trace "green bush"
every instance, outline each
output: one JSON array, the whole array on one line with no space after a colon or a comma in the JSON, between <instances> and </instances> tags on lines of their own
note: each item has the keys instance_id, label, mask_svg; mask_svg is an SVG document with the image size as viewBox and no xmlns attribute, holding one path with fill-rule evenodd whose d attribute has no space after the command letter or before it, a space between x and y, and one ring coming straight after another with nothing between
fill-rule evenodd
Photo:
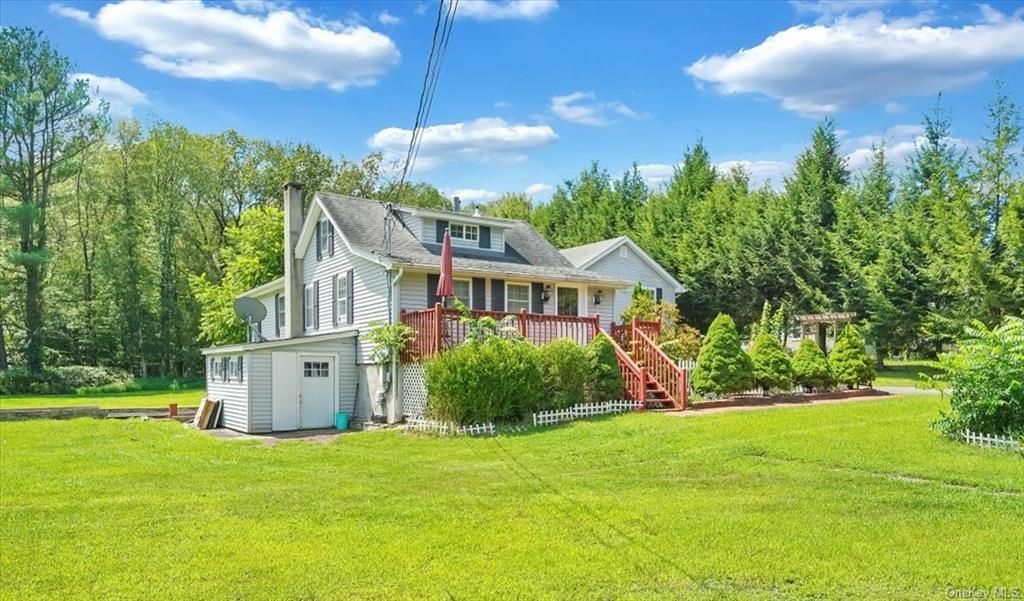
<instances>
[{"instance_id":1,"label":"green bush","mask_svg":"<svg viewBox=\"0 0 1024 601\"><path fill-rule=\"evenodd\" d=\"M119 369L93 366L65 366L33 373L24 367L13 367L0 372L0 394L68 394L80 389L111 386L125 386L133 382L131 374Z\"/></svg>"},{"instance_id":2,"label":"green bush","mask_svg":"<svg viewBox=\"0 0 1024 601\"><path fill-rule=\"evenodd\" d=\"M844 328L829 357L829 362L833 378L837 383L846 385L851 388L872 383L875 377L875 363L867 354L864 341L856 327L851 324Z\"/></svg>"},{"instance_id":3,"label":"green bush","mask_svg":"<svg viewBox=\"0 0 1024 601\"><path fill-rule=\"evenodd\" d=\"M811 390L824 388L832 385L833 381L828 361L820 346L808 337L801 341L800 345L791 362L795 381L806 389Z\"/></svg>"},{"instance_id":4,"label":"green bush","mask_svg":"<svg viewBox=\"0 0 1024 601\"><path fill-rule=\"evenodd\" d=\"M789 357L778 338L767 329L762 329L755 339L750 351L753 378L755 385L760 387L766 395L770 389L790 390L793 383L793 371Z\"/></svg>"},{"instance_id":5,"label":"green bush","mask_svg":"<svg viewBox=\"0 0 1024 601\"><path fill-rule=\"evenodd\" d=\"M541 410L566 408L586 401L586 385L591 378L591 361L586 350L574 341L566 338L550 342L540 347L539 352L543 373L545 397L540 406Z\"/></svg>"},{"instance_id":6,"label":"green bush","mask_svg":"<svg viewBox=\"0 0 1024 601\"><path fill-rule=\"evenodd\" d=\"M750 357L743 351L734 321L727 315L720 313L712 323L703 341L692 376L692 386L696 392L722 394L745 391L752 387L752 369Z\"/></svg>"},{"instance_id":7,"label":"green bush","mask_svg":"<svg viewBox=\"0 0 1024 601\"><path fill-rule=\"evenodd\" d=\"M957 435L966 430L983 433L1005 435L1024 435L1024 319L1010 316L1000 325L990 330L976 321L960 342L957 351L941 357L941 364L946 373L945 378L951 390L950 402L951 412L943 415L938 424L949 434Z\"/></svg>"},{"instance_id":8,"label":"green bush","mask_svg":"<svg viewBox=\"0 0 1024 601\"><path fill-rule=\"evenodd\" d=\"M591 341L587 348L591 372L587 383L586 392L588 402L603 402L623 399L624 383L613 342L606 334L600 334Z\"/></svg>"},{"instance_id":9,"label":"green bush","mask_svg":"<svg viewBox=\"0 0 1024 601\"><path fill-rule=\"evenodd\" d=\"M542 405L545 393L542 364L537 348L524 341L492 337L482 340L471 340L434 358L426 363L427 413L431 418L463 424L510 421L519 421Z\"/></svg>"}]
</instances>

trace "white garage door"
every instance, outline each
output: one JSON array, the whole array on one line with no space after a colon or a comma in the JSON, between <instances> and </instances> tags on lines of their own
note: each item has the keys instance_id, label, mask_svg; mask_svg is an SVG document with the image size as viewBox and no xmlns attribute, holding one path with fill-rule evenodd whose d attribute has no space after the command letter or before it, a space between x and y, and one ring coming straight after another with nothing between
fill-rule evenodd
<instances>
[{"instance_id":1,"label":"white garage door","mask_svg":"<svg viewBox=\"0 0 1024 601\"><path fill-rule=\"evenodd\" d=\"M302 429L330 427L334 426L336 378L334 359L328 356L316 356L300 355L301 371L299 425Z\"/></svg>"}]
</instances>

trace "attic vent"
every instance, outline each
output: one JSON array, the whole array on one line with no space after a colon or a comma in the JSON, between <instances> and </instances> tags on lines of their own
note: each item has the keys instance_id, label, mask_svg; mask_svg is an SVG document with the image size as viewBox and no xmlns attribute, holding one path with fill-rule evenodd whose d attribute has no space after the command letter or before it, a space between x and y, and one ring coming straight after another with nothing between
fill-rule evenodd
<instances>
[{"instance_id":1,"label":"attic vent","mask_svg":"<svg viewBox=\"0 0 1024 601\"><path fill-rule=\"evenodd\" d=\"M622 259L628 258L628 251L627 247L625 245L621 246L619 250L619 254L620 258L624 258Z\"/></svg>"}]
</instances>

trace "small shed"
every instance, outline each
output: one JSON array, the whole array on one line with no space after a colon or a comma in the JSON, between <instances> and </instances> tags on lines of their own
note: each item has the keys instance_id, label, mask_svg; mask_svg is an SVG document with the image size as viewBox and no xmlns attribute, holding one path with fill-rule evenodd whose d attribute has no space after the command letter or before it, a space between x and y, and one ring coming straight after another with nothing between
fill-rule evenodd
<instances>
[{"instance_id":1,"label":"small shed","mask_svg":"<svg viewBox=\"0 0 1024 601\"><path fill-rule=\"evenodd\" d=\"M845 325L853 322L856 317L856 313L850 312L836 312L832 313L808 314L796 316L790 336L787 341L787 347L791 350L796 350L803 339L810 338L814 340L825 353L829 353L834 346L840 332Z\"/></svg>"}]
</instances>

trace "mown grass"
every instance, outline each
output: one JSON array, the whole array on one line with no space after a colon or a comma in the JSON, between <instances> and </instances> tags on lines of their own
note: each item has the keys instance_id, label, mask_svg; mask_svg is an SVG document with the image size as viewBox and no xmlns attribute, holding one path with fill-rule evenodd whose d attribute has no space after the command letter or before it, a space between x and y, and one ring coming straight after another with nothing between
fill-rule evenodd
<instances>
[{"instance_id":1,"label":"mown grass","mask_svg":"<svg viewBox=\"0 0 1024 601\"><path fill-rule=\"evenodd\" d=\"M1016 454L964 446L941 438L927 427L943 406L936 397L907 397L853 403L679 417L649 413L580 422L554 429L488 439L436 439L389 432L345 435L331 443L222 441L168 422L69 420L0 423L0 597L15 599L661 599L899 599L946 598L948 588L1024 587L1024 458Z\"/></svg>"},{"instance_id":2,"label":"mown grass","mask_svg":"<svg viewBox=\"0 0 1024 601\"><path fill-rule=\"evenodd\" d=\"M915 387L924 387L925 380L924 376L939 376L943 373L937 361L929 360L891 360L886 360L886 367L879 370L874 385L878 387L892 386Z\"/></svg>"},{"instance_id":3,"label":"mown grass","mask_svg":"<svg viewBox=\"0 0 1024 601\"><path fill-rule=\"evenodd\" d=\"M181 406L197 406L206 393L202 387L182 390L161 390L139 391L93 395L70 394L66 395L22 395L0 396L0 409L51 408L81 406L98 406L102 408L147 408L166 407L173 402Z\"/></svg>"}]
</instances>

